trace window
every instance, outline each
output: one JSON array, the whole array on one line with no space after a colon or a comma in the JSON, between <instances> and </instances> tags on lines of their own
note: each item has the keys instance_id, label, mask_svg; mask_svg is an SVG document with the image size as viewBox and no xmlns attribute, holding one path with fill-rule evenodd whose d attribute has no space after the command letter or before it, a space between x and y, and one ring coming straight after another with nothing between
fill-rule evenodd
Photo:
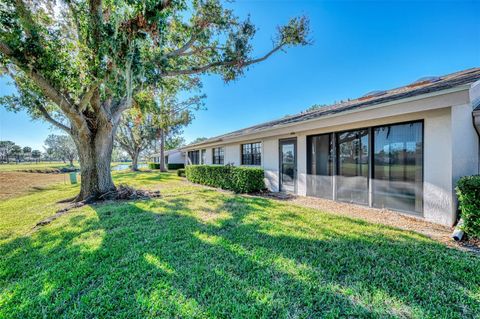
<instances>
[{"instance_id":1,"label":"window","mask_svg":"<svg viewBox=\"0 0 480 319\"><path fill-rule=\"evenodd\" d=\"M373 190L373 206L379 208L389 208L398 210L422 213L423 165L423 122L412 122L414 123L392 125L373 128L374 145Z\"/></svg>"},{"instance_id":2,"label":"window","mask_svg":"<svg viewBox=\"0 0 480 319\"><path fill-rule=\"evenodd\" d=\"M202 149L201 152L201 164L206 164L206 149Z\"/></svg>"},{"instance_id":3,"label":"window","mask_svg":"<svg viewBox=\"0 0 480 319\"><path fill-rule=\"evenodd\" d=\"M195 151L188 151L188 154L189 164L198 165L199 163L199 151L197 150Z\"/></svg>"},{"instance_id":4,"label":"window","mask_svg":"<svg viewBox=\"0 0 480 319\"><path fill-rule=\"evenodd\" d=\"M261 144L262 143L258 142L256 143L242 144L241 164L244 165L261 165Z\"/></svg>"},{"instance_id":5,"label":"window","mask_svg":"<svg viewBox=\"0 0 480 319\"><path fill-rule=\"evenodd\" d=\"M222 147L218 148L214 148L212 149L213 159L213 164L217 164L222 165L224 164L224 148Z\"/></svg>"}]
</instances>

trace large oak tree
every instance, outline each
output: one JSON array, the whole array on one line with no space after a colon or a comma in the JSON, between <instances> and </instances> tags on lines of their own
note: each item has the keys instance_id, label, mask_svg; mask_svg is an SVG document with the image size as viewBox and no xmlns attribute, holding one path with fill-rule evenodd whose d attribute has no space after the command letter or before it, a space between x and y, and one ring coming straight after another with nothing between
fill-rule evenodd
<instances>
[{"instance_id":1,"label":"large oak tree","mask_svg":"<svg viewBox=\"0 0 480 319\"><path fill-rule=\"evenodd\" d=\"M241 76L248 66L265 60L274 53L290 46L308 44L308 23L305 17L294 18L286 25L279 27L271 50L259 57L254 57L251 41L257 28L247 19L242 21L216 0L145 0L141 1L131 0L68 0L58 1L36 0L3 0L0 5L0 62L3 71L13 78L19 94L3 98L2 104L13 110L24 109L34 118L42 118L71 135L78 149L82 177L81 190L76 200L92 199L115 189L110 170L110 163L114 136L122 113L132 105L132 98L137 91L160 82L167 77L182 77L205 73L214 73L222 75L226 82Z\"/></svg>"}]
</instances>

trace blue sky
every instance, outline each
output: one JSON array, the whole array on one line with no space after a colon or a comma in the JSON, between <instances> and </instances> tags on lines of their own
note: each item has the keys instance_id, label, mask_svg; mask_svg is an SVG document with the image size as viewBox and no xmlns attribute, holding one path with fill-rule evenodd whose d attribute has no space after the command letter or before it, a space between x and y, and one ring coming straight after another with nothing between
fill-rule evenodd
<instances>
[{"instance_id":1,"label":"blue sky","mask_svg":"<svg viewBox=\"0 0 480 319\"><path fill-rule=\"evenodd\" d=\"M468 68L480 66L480 1L372 1L368 2L352 1L239 1L229 5L240 16L244 17L248 14L259 29L254 44L256 52L260 55L271 47L271 40L277 25L286 23L291 16L306 15L310 18L313 44L307 47L291 48L285 53L277 54L265 62L251 67L242 78L226 85L219 76L204 77L204 91L207 95L206 105L208 109L197 113L194 122L185 129L185 139L190 141L199 136L209 137L301 111L314 104L329 104L342 99L359 97L369 91L387 89L407 84L423 76L445 74ZM0 107L0 139L10 139L23 146L41 147L46 136L54 131L46 124L38 121L32 122L24 113L10 114ZM0 82L0 94L11 91L3 78Z\"/></svg>"}]
</instances>

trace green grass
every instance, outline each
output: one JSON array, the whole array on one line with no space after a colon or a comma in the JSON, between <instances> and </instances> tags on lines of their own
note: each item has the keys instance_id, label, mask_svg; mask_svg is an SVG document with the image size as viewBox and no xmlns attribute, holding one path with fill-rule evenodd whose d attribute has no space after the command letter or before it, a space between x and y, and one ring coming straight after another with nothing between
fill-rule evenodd
<instances>
[{"instance_id":1,"label":"green grass","mask_svg":"<svg viewBox=\"0 0 480 319\"><path fill-rule=\"evenodd\" d=\"M37 163L29 162L23 162L18 164L13 163L7 164L0 164L0 172L14 171L31 170L46 170L53 169L70 168L69 163L57 162L41 162ZM130 166L131 162L112 162L111 166L113 167L119 165L126 164ZM78 162L74 161L74 166L78 168Z\"/></svg>"},{"instance_id":2,"label":"green grass","mask_svg":"<svg viewBox=\"0 0 480 319\"><path fill-rule=\"evenodd\" d=\"M126 183L139 187L160 189L164 197L156 200L101 204L76 209L36 232L30 231L34 224L54 212L54 202L75 193L79 187L58 185L40 192L0 202L0 318L261 318L335 318L340 317L363 318L379 317L448 318L478 318L480 314L480 257L452 249L417 234L295 206L288 203L253 197L234 195L184 183L173 174L120 172L115 174L116 183Z\"/></svg>"},{"instance_id":3,"label":"green grass","mask_svg":"<svg viewBox=\"0 0 480 319\"><path fill-rule=\"evenodd\" d=\"M14 171L31 170L33 169L38 170L53 169L70 168L69 163L57 162L43 162L35 163L24 162L17 164L13 163L7 164L0 164L0 172ZM74 166L78 167L78 163L74 162Z\"/></svg>"}]
</instances>

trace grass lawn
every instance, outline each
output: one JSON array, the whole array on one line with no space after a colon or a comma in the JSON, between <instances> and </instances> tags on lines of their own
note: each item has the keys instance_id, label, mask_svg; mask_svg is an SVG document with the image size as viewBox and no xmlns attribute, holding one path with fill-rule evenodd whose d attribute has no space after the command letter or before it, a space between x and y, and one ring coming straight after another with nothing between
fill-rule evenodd
<instances>
[{"instance_id":1,"label":"grass lawn","mask_svg":"<svg viewBox=\"0 0 480 319\"><path fill-rule=\"evenodd\" d=\"M0 164L0 172L5 172L29 170L44 170L55 169L70 168L69 163L57 162L40 162L36 163L32 162L23 162L18 164L13 163L7 164ZM112 162L111 166L126 165L130 165L132 162ZM75 161L74 164L75 167L79 168L78 162Z\"/></svg>"},{"instance_id":2,"label":"grass lawn","mask_svg":"<svg viewBox=\"0 0 480 319\"><path fill-rule=\"evenodd\" d=\"M13 163L7 164L0 164L0 172L17 171L28 170L32 170L37 169L35 170L55 169L68 168L70 167L68 163L58 162L41 162L37 163L29 162L24 162L17 164ZM74 162L74 166L78 167L78 163Z\"/></svg>"},{"instance_id":3,"label":"grass lawn","mask_svg":"<svg viewBox=\"0 0 480 319\"><path fill-rule=\"evenodd\" d=\"M57 200L74 195L79 186L55 185L35 193L9 199L0 203L0 318L238 318L335 318L339 317L362 318L380 317L429 318L480 318L480 257L449 248L420 235L267 199L235 195L185 183L173 174L116 172L116 183L126 183L139 187L160 189L164 197L156 200L102 204L78 208L35 232L30 231L36 222L54 213Z\"/></svg>"}]
</instances>

